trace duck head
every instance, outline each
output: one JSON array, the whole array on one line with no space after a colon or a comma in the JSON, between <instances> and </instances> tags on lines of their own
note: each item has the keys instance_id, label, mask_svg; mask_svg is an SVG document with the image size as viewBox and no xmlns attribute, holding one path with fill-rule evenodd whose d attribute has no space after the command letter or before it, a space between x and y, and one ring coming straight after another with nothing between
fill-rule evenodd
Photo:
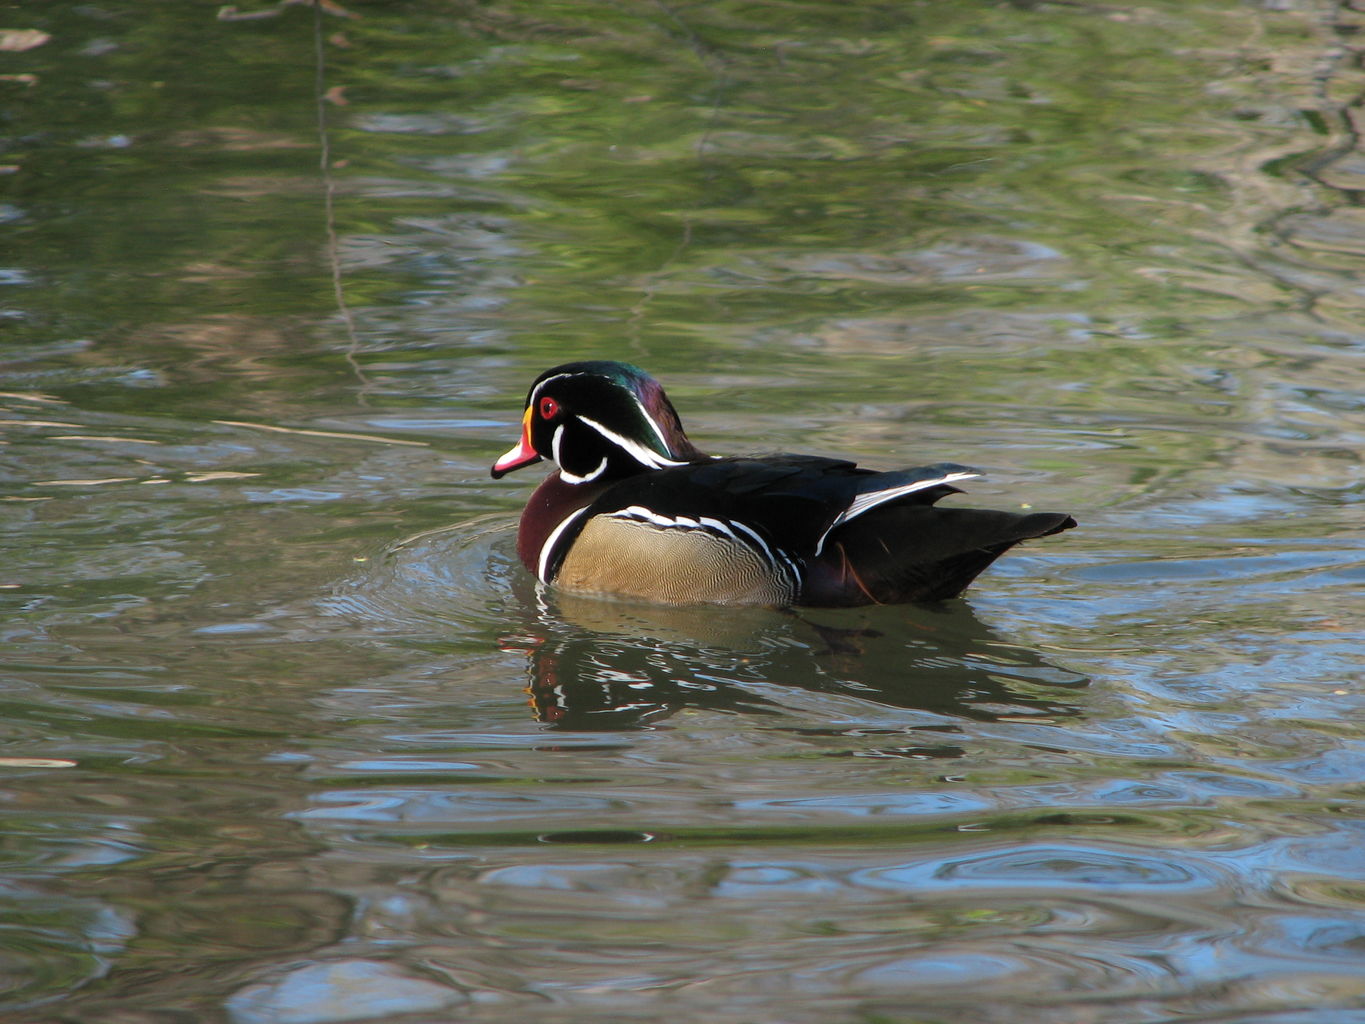
<instances>
[{"instance_id":1,"label":"duck head","mask_svg":"<svg viewBox=\"0 0 1365 1024\"><path fill-rule=\"evenodd\" d=\"M685 464L705 457L688 441L677 414L658 381L631 364L612 361L585 361L565 364L543 372L529 389L522 420L521 442L496 461L490 472L494 478L544 459L556 463L561 480L574 485L617 479L647 471Z\"/></svg>"}]
</instances>

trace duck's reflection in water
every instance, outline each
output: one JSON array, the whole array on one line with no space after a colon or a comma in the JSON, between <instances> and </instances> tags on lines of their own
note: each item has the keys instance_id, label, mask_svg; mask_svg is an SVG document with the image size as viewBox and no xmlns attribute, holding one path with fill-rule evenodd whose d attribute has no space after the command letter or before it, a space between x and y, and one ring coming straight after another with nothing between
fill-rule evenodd
<instances>
[{"instance_id":1,"label":"duck's reflection in water","mask_svg":"<svg viewBox=\"0 0 1365 1024\"><path fill-rule=\"evenodd\" d=\"M528 655L531 703L538 719L553 728L584 731L632 729L656 723L686 707L764 715L787 710L792 695L828 695L845 733L850 707L859 721L875 724L878 707L923 712L915 731L954 732L953 720L1047 720L1078 715L1081 710L1059 694L1087 685L1085 678L1048 663L1040 654L998 638L961 600L938 606L904 606L830 610L646 605L541 592L529 595L523 631L504 637L504 647ZM958 751L950 745L928 743L920 756L952 756Z\"/></svg>"}]
</instances>

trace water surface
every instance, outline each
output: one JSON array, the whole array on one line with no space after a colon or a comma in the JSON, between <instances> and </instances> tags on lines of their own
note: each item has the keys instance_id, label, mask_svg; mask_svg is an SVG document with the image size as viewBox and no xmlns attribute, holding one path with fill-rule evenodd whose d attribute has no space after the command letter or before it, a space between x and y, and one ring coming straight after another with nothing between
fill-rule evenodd
<instances>
[{"instance_id":1,"label":"water surface","mask_svg":"<svg viewBox=\"0 0 1365 1024\"><path fill-rule=\"evenodd\" d=\"M1363 330L1357 12L1328 3L579 5L434 2L343 9L56 3L11 11L6 59L0 287L3 914L0 1010L14 1021L226 1022L711 1020L720 1024L1086 1024L1168 1020L1284 1024L1365 1022L1365 827L1361 814ZM807 449L888 467L952 459L987 469L970 501L1072 511L1082 528L1012 553L961 600L941 606L791 612L653 608L540 594L515 561L511 532L536 470L492 482L486 468L513 440L526 384L556 361L625 357L662 377L697 443L716 452Z\"/></svg>"}]
</instances>

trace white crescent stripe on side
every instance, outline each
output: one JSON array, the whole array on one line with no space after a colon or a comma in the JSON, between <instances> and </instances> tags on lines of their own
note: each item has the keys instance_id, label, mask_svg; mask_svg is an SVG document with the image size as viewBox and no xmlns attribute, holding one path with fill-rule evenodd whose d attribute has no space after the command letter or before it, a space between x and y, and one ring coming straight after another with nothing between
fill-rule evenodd
<instances>
[{"instance_id":1,"label":"white crescent stripe on side","mask_svg":"<svg viewBox=\"0 0 1365 1024\"><path fill-rule=\"evenodd\" d=\"M772 549L762 537L755 531L751 528L741 523L736 522L731 524L737 529L743 532L752 542L760 548L770 562L775 563L777 560Z\"/></svg>"},{"instance_id":2,"label":"white crescent stripe on side","mask_svg":"<svg viewBox=\"0 0 1365 1024\"><path fill-rule=\"evenodd\" d=\"M765 552L770 562L778 564L779 560L786 570L794 585L800 586L801 581L801 574L795 562L780 548L772 549L756 531L742 523L732 521L731 525L736 529L743 531L747 536Z\"/></svg>"},{"instance_id":3,"label":"white crescent stripe on side","mask_svg":"<svg viewBox=\"0 0 1365 1024\"><path fill-rule=\"evenodd\" d=\"M638 518L660 526L672 526L674 521L670 518L658 515L640 506L630 506L608 514L615 518Z\"/></svg>"},{"instance_id":4,"label":"white crescent stripe on side","mask_svg":"<svg viewBox=\"0 0 1365 1024\"><path fill-rule=\"evenodd\" d=\"M642 506L630 506L608 514L612 517L639 520L665 529L708 530L757 550L766 562L785 573L793 588L800 589L801 577L796 563L783 551L770 545L762 536L749 526L736 521L723 521L710 517L671 517L656 513Z\"/></svg>"},{"instance_id":5,"label":"white crescent stripe on side","mask_svg":"<svg viewBox=\"0 0 1365 1024\"><path fill-rule=\"evenodd\" d=\"M540 551L538 560L537 577L544 583L548 583L547 574L550 559L558 540L565 530L589 509L585 507L578 510L567 517L549 534Z\"/></svg>"}]
</instances>

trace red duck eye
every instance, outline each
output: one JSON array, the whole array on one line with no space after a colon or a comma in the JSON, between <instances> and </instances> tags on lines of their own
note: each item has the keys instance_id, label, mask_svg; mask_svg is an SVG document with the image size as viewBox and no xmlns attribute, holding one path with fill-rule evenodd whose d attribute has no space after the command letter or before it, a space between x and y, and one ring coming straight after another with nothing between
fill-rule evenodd
<instances>
[{"instance_id":1,"label":"red duck eye","mask_svg":"<svg viewBox=\"0 0 1365 1024\"><path fill-rule=\"evenodd\" d=\"M539 408L539 413L542 419L547 420L553 419L560 411L559 403L551 397L544 397L540 399Z\"/></svg>"}]
</instances>

